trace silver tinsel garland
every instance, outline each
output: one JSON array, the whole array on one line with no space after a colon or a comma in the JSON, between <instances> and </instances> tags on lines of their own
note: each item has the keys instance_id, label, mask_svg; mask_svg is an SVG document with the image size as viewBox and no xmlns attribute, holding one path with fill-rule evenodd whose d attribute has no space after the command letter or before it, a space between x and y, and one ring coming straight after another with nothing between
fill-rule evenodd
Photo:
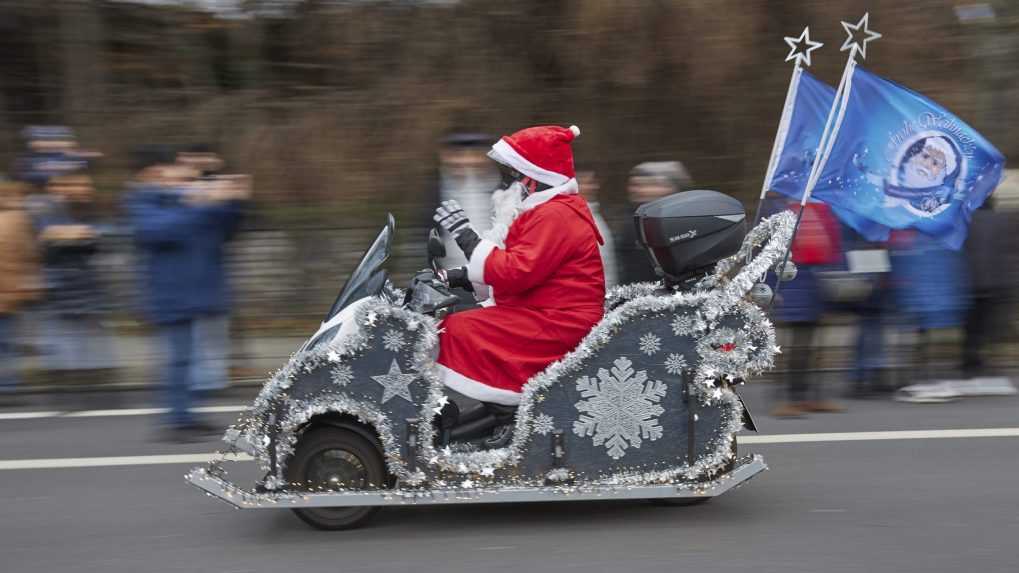
<instances>
[{"instance_id":1,"label":"silver tinsel garland","mask_svg":"<svg viewBox=\"0 0 1019 573\"><path fill-rule=\"evenodd\" d=\"M707 330L709 334L698 341L697 350L701 358L694 371L692 390L705 404L721 404L729 411L725 427L720 428L712 453L694 463L650 472L622 472L598 478L591 483L610 484L667 483L680 478L688 480L712 476L732 460L732 440L741 426L742 405L730 387L771 366L777 350L773 326L761 310L743 298L784 255L796 221L792 213L782 213L766 219L749 233L739 253L719 262L714 273L700 282L693 292L668 292L661 283L640 283L613 288L606 296L606 315L571 353L549 366L526 383L517 412L513 439L509 446L491 451L434 447L436 429L430 415L422 415L417 429L420 464L435 469L437 477L446 474L466 476L470 486L480 483L499 483L496 471L519 463L534 432L547 433L547 421L542 419L536 428L534 409L548 389L580 371L629 322L670 313L689 317L691 333ZM439 412L446 399L436 365L439 335L438 321L378 298L363 302L354 314L359 330L336 344L296 353L263 387L252 408L237 424L237 429L255 449L255 456L265 470L276 470L262 485L277 490L285 487L285 463L300 436L301 428L316 415L333 412L349 415L374 428L385 451L386 466L405 486L425 485L429 478L420 470L412 472L403 455L391 421L377 406L344 396L338 383L327 393L308 401L291 401L286 395L298 374L346 365L391 330L376 327L381 318L402 322L414 340L410 368L425 381L429 392L420 412ZM270 468L269 435L276 434L276 468ZM737 332L721 323L734 317L746 326ZM531 480L507 476L506 483L539 485ZM434 477L432 483L444 484L447 480ZM209 472L219 470L214 463Z\"/></svg>"}]
</instances>

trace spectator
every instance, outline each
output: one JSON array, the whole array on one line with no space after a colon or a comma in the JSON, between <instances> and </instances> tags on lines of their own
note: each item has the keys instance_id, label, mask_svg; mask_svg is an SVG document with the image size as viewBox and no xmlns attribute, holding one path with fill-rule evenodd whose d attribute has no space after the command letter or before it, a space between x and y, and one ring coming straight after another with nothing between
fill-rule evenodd
<instances>
[{"instance_id":1,"label":"spectator","mask_svg":"<svg viewBox=\"0 0 1019 573\"><path fill-rule=\"evenodd\" d=\"M229 379L231 346L230 341L230 310L228 301L226 306L218 311L213 311L197 316L194 320L194 342L195 350L191 367L191 381L196 392L207 394L223 390L229 385ZM197 144L178 154L178 163L192 167L200 173L200 181L210 185L220 184L232 180L246 184L235 176L222 177L217 175L224 167L224 160L208 144ZM223 267L222 258L223 254L221 250L216 256L218 266Z\"/></svg>"},{"instance_id":2,"label":"spectator","mask_svg":"<svg viewBox=\"0 0 1019 573\"><path fill-rule=\"evenodd\" d=\"M617 223L619 241L617 242L618 280L623 284L636 282L657 281L661 278L654 273L652 264L645 249L638 242L632 215L640 205L687 188L692 185L690 177L682 163L674 161L643 162L632 169L628 183L627 190L628 204Z\"/></svg>"},{"instance_id":3,"label":"spectator","mask_svg":"<svg viewBox=\"0 0 1019 573\"><path fill-rule=\"evenodd\" d=\"M580 192L587 202L599 231L604 240L600 247L606 282L606 289L618 285L618 273L616 263L615 244L610 230L601 213L599 198L600 184L598 179L593 171L580 171L576 173Z\"/></svg>"},{"instance_id":4,"label":"spectator","mask_svg":"<svg viewBox=\"0 0 1019 573\"><path fill-rule=\"evenodd\" d=\"M890 392L893 388L891 382L885 379L887 359L885 331L886 311L890 303L890 288L888 254L884 244L870 242L848 227L843 227L843 234L848 246L846 254L848 272L838 281L848 283L848 288L839 288L837 297L830 286L833 279L828 279L828 302L843 305L845 309L856 315L857 327L851 383L848 396L861 399L873 397Z\"/></svg>"},{"instance_id":5,"label":"spectator","mask_svg":"<svg viewBox=\"0 0 1019 573\"><path fill-rule=\"evenodd\" d=\"M47 156L44 162L36 156L29 179L37 184L36 192L26 198L26 208L33 222L42 254L44 286L45 290L40 315L46 358L45 366L52 383L106 383L114 377L115 360L111 340L104 323L112 307L97 262L100 249L100 231L93 223L95 190L85 160L55 153Z\"/></svg>"},{"instance_id":6,"label":"spectator","mask_svg":"<svg viewBox=\"0 0 1019 573\"><path fill-rule=\"evenodd\" d=\"M838 222L826 204L812 201L807 205L792 245L791 258L799 271L794 279L781 285L780 290L781 300L776 303L776 320L785 324L791 339L788 344L786 372L787 397L771 411L774 417L797 417L809 412L840 412L843 408L822 397L820 385L808 386L808 377L813 366L815 335L824 313L824 305L817 272L821 269L838 262L841 256ZM795 210L800 208L798 201L787 201L788 208Z\"/></svg>"},{"instance_id":7,"label":"spectator","mask_svg":"<svg viewBox=\"0 0 1019 573\"><path fill-rule=\"evenodd\" d=\"M230 180L199 181L200 171L187 162L179 162L175 149L154 145L138 151L137 173L126 199L126 207L136 240L144 259L141 269L147 316L157 329L166 349L165 386L170 411L164 436L168 440L183 442L192 441L202 434L213 433L217 430L197 418L191 410L196 385L194 364L202 359L196 329L202 318L227 312L229 298L223 261L223 245L230 238L240 219L240 201L248 197L248 185Z\"/></svg>"},{"instance_id":8,"label":"spectator","mask_svg":"<svg viewBox=\"0 0 1019 573\"><path fill-rule=\"evenodd\" d=\"M965 320L962 370L967 382L961 388L969 395L981 394L1008 395L1017 393L1010 380L1004 376L993 376L986 364L984 352L998 340L1006 316L1003 311L1008 308L1008 295L1015 282L1015 270L1010 264L1001 265L1003 253L1009 254L1014 252L1014 240L1008 228L1008 222L1003 215L994 209L994 197L989 197L981 207L974 212L965 249L970 279L971 297Z\"/></svg>"},{"instance_id":9,"label":"spectator","mask_svg":"<svg viewBox=\"0 0 1019 573\"><path fill-rule=\"evenodd\" d=\"M20 379L18 355L16 349L18 312L24 304L34 300L40 295L41 281L38 256L30 219L24 209L21 185L3 181L0 185L0 395L7 394L14 390Z\"/></svg>"},{"instance_id":10,"label":"spectator","mask_svg":"<svg viewBox=\"0 0 1019 573\"><path fill-rule=\"evenodd\" d=\"M904 314L908 325L915 332L912 373L920 384L912 384L899 389L896 399L909 402L945 402L959 397L952 381L940 373L935 381L932 349L935 333L962 327L967 302L966 263L963 253L946 248L936 240L913 230L893 231L890 243L892 247L892 270L897 289L898 306Z\"/></svg>"}]
</instances>

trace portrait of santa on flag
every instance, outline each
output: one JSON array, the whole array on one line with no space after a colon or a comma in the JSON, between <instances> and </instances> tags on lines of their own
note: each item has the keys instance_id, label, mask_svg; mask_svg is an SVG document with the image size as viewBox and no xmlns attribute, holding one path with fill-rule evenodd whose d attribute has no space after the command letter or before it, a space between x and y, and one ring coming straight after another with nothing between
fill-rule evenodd
<instances>
[{"instance_id":1,"label":"portrait of santa on flag","mask_svg":"<svg viewBox=\"0 0 1019 573\"><path fill-rule=\"evenodd\" d=\"M599 246L603 241L586 201L578 195L571 144L581 131L576 127L536 126L503 137L493 145L488 155L497 163L503 175L503 185L492 194L496 213L491 230L482 237L476 232L462 208L454 201L442 202L433 219L452 235L468 260L468 266L447 271L449 284L489 293L481 308L451 314L442 322L438 366L445 386L478 401L515 406L528 379L573 350L603 315L605 284Z\"/></svg>"}]
</instances>

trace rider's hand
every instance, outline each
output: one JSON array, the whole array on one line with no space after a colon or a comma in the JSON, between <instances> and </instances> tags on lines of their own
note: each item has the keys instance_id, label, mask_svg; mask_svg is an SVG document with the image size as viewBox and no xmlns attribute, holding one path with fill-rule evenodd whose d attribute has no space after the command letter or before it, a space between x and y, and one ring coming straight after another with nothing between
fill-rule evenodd
<instances>
[{"instance_id":1,"label":"rider's hand","mask_svg":"<svg viewBox=\"0 0 1019 573\"><path fill-rule=\"evenodd\" d=\"M456 200L446 200L436 210L433 220L454 237L454 239L469 260L480 241L478 235L471 225L467 215Z\"/></svg>"},{"instance_id":2,"label":"rider's hand","mask_svg":"<svg viewBox=\"0 0 1019 573\"><path fill-rule=\"evenodd\" d=\"M446 270L440 269L438 275L441 281L451 288L461 288L468 291L473 292L473 286L468 277L467 268L463 266L461 267Z\"/></svg>"},{"instance_id":3,"label":"rider's hand","mask_svg":"<svg viewBox=\"0 0 1019 573\"><path fill-rule=\"evenodd\" d=\"M454 237L468 230L473 230L469 220L465 212L456 200L447 200L442 202L436 210L433 220Z\"/></svg>"}]
</instances>

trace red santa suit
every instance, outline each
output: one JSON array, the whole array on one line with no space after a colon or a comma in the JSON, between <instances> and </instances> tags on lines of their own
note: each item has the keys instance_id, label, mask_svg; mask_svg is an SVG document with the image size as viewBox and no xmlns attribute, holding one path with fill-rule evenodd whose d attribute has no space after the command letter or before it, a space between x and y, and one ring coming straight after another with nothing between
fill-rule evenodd
<instances>
[{"instance_id":1,"label":"red santa suit","mask_svg":"<svg viewBox=\"0 0 1019 573\"><path fill-rule=\"evenodd\" d=\"M505 234L504 246L486 238L474 249L467 268L470 281L490 287L494 303L484 308L456 313L443 320L438 362L444 385L477 400L507 405L518 404L523 386L531 377L574 349L603 315L605 288L603 267L599 249L602 239L586 201L579 196L569 144L580 130L545 125L524 130L495 143L491 156L525 175L554 187L527 196Z\"/></svg>"}]
</instances>

